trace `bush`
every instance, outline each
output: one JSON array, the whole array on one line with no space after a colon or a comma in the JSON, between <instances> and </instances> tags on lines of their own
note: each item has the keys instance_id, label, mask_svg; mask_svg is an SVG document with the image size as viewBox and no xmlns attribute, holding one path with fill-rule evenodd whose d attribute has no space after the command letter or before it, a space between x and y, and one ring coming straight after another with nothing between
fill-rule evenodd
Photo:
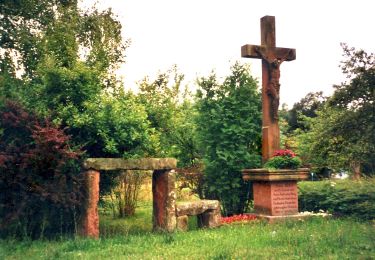
<instances>
[{"instance_id":1,"label":"bush","mask_svg":"<svg viewBox=\"0 0 375 260\"><path fill-rule=\"evenodd\" d=\"M316 212L320 210L328 211L330 213L337 216L348 216L366 220L375 219L375 178L372 178L359 181L346 180L332 181L306 182L299 182L299 205L301 211L311 211Z\"/></svg>"},{"instance_id":2,"label":"bush","mask_svg":"<svg viewBox=\"0 0 375 260\"><path fill-rule=\"evenodd\" d=\"M41 119L25 110L16 103L8 102L0 110L0 223L1 237L9 236L37 238L54 236L69 233L73 233L76 229L77 217L79 213L79 207L82 196L79 176L80 168L78 163L79 153L70 149L68 145L69 137L65 135L63 130L53 126L49 120Z\"/></svg>"}]
</instances>

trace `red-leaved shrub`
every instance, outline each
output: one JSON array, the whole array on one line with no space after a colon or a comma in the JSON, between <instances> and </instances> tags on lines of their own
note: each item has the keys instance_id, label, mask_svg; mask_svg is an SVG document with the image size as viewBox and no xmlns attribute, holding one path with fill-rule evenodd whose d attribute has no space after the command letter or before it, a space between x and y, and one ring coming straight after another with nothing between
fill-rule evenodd
<instances>
[{"instance_id":1,"label":"red-leaved shrub","mask_svg":"<svg viewBox=\"0 0 375 260\"><path fill-rule=\"evenodd\" d=\"M55 126L47 119L42 119L27 111L18 104L13 102L8 102L0 110L0 230L1 238L6 236L38 238L46 236L50 237L64 234L73 233L76 229L77 217L79 213L79 205L82 198L82 190L79 176L80 168L79 160L80 152L72 150L69 146L69 138L62 129Z\"/></svg>"}]
</instances>

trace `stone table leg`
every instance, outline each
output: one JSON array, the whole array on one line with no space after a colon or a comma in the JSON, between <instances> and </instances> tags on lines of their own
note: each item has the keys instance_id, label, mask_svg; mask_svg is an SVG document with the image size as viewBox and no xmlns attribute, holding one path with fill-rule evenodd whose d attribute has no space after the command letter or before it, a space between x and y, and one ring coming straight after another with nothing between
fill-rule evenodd
<instances>
[{"instance_id":1,"label":"stone table leg","mask_svg":"<svg viewBox=\"0 0 375 260\"><path fill-rule=\"evenodd\" d=\"M153 173L152 182L153 204L153 227L154 231L164 231L173 232L176 228L176 203L175 180L175 173L171 170L155 170Z\"/></svg>"},{"instance_id":2,"label":"stone table leg","mask_svg":"<svg viewBox=\"0 0 375 260\"><path fill-rule=\"evenodd\" d=\"M210 228L217 227L221 225L221 214L220 209L216 209L218 210L207 210L207 211L203 213L198 215L198 227L201 228Z\"/></svg>"},{"instance_id":3,"label":"stone table leg","mask_svg":"<svg viewBox=\"0 0 375 260\"><path fill-rule=\"evenodd\" d=\"M99 217L98 212L99 190L99 185L100 175L99 171L93 170L89 170L83 173L85 189L85 200L84 200L82 213L79 224L78 231L79 235L83 237L99 238Z\"/></svg>"}]
</instances>

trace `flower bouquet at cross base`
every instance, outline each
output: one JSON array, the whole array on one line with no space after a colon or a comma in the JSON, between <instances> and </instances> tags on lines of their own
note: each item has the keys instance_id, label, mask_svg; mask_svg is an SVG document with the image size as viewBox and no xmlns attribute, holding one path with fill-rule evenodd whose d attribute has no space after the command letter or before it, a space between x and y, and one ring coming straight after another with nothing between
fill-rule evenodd
<instances>
[{"instance_id":1,"label":"flower bouquet at cross base","mask_svg":"<svg viewBox=\"0 0 375 260\"><path fill-rule=\"evenodd\" d=\"M276 150L271 158L264 164L264 168L271 169L295 169L299 168L302 164L302 162L300 158L292 151L287 149L282 149L280 150Z\"/></svg>"}]
</instances>

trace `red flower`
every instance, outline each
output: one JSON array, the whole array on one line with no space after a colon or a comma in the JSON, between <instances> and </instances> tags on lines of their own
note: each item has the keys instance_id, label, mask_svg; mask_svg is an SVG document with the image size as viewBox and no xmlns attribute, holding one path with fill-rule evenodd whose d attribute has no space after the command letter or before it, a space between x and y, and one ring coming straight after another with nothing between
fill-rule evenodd
<instances>
[{"instance_id":1,"label":"red flower","mask_svg":"<svg viewBox=\"0 0 375 260\"><path fill-rule=\"evenodd\" d=\"M292 158L296 156L296 155L293 151L286 149L279 149L281 150L276 150L273 155L274 157L277 156L287 156Z\"/></svg>"},{"instance_id":2,"label":"red flower","mask_svg":"<svg viewBox=\"0 0 375 260\"><path fill-rule=\"evenodd\" d=\"M229 217L222 217L221 220L222 224L229 224L234 222L247 221L251 221L256 219L256 217L255 215L247 214L242 214L238 215L234 215Z\"/></svg>"}]
</instances>

